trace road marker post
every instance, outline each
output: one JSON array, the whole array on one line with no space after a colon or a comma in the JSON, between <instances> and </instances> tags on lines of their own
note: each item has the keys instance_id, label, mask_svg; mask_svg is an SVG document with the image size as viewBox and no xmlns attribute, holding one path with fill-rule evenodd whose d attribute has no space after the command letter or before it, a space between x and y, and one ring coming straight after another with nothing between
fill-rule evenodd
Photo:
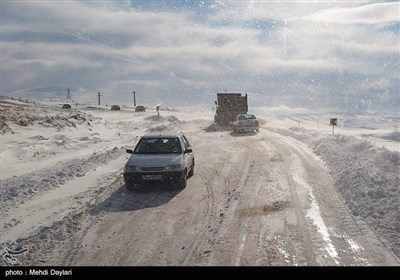
<instances>
[{"instance_id":1,"label":"road marker post","mask_svg":"<svg viewBox=\"0 0 400 280\"><path fill-rule=\"evenodd\" d=\"M332 127L332 135L334 135L334 127L337 126L337 118L330 118L330 124Z\"/></svg>"}]
</instances>

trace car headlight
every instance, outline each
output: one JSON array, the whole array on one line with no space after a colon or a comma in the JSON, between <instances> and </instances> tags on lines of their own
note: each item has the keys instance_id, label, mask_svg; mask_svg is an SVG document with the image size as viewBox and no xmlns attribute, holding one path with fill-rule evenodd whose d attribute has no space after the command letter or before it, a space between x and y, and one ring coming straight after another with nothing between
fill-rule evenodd
<instances>
[{"instance_id":1,"label":"car headlight","mask_svg":"<svg viewBox=\"0 0 400 280\"><path fill-rule=\"evenodd\" d=\"M181 171L182 169L181 165L177 164L179 165L170 165L165 168L166 171Z\"/></svg>"},{"instance_id":2,"label":"car headlight","mask_svg":"<svg viewBox=\"0 0 400 280\"><path fill-rule=\"evenodd\" d=\"M125 168L125 173L130 173L139 172L141 171L139 167L137 166L130 166L126 165Z\"/></svg>"}]
</instances>

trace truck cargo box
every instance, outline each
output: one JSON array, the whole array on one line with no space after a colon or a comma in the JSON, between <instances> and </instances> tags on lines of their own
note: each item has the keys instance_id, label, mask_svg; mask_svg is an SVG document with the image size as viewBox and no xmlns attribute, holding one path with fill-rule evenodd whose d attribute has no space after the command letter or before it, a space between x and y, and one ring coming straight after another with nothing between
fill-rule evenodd
<instances>
[{"instance_id":1,"label":"truck cargo box","mask_svg":"<svg viewBox=\"0 0 400 280\"><path fill-rule=\"evenodd\" d=\"M217 106L216 113L214 117L215 122L220 125L228 125L232 123L236 119L237 115L242 114L246 114L248 111L247 94L244 96L241 95L241 93L217 93Z\"/></svg>"}]
</instances>

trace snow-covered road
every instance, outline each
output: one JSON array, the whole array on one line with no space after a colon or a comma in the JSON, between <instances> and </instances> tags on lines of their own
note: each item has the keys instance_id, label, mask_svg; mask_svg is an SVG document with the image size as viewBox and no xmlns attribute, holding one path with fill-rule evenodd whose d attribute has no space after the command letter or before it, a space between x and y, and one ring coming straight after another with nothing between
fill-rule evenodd
<instances>
[{"instance_id":1,"label":"snow-covered road","mask_svg":"<svg viewBox=\"0 0 400 280\"><path fill-rule=\"evenodd\" d=\"M263 130L257 135L236 137L227 132L206 132L188 128L187 133L194 144L196 153L196 174L189 182L188 187L182 191L152 189L127 193L122 183L101 207L95 222L76 242L77 248L64 264L75 265L290 265L371 265L396 264L395 260L368 228L358 225L334 189L328 172L321 161L303 144L291 139Z\"/></svg>"},{"instance_id":2,"label":"snow-covered road","mask_svg":"<svg viewBox=\"0 0 400 280\"><path fill-rule=\"evenodd\" d=\"M2 141L2 166L9 175L2 179L1 247L30 245L30 253L18 259L22 265L281 265L399 265L398 259L362 219L353 215L335 186L329 169L307 144L268 129L268 123L263 123L260 133L252 135L236 135L228 131L207 132L212 122L212 115L177 112L162 112L162 119L155 118L152 111L140 114L129 111L115 112L99 110L89 112L101 120L86 127L68 130L43 132L35 141L48 141L45 155L37 161L25 158L18 161L10 156L23 153L14 136L6 135ZM123 149L133 147L140 136L147 131L182 130L188 137L195 151L196 165L195 173L183 191L161 186L152 186L133 191L126 191L121 175L123 166L128 156ZM19 171L18 177L12 177L13 167L7 167L7 162L26 167L28 172ZM38 134L36 129L27 134L14 125L9 127L27 139ZM60 139L60 133L69 145L66 151L51 139ZM63 162L56 162L57 153Z\"/></svg>"}]
</instances>

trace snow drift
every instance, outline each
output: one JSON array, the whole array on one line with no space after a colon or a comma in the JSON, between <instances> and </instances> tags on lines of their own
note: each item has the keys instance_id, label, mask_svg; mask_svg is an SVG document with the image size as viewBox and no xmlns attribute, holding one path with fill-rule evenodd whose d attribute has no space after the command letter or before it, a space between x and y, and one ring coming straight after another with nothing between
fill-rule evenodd
<instances>
[{"instance_id":1,"label":"snow drift","mask_svg":"<svg viewBox=\"0 0 400 280\"><path fill-rule=\"evenodd\" d=\"M314 142L312 146L316 153L321 156L329 168L334 181L335 186L344 198L346 203L353 215L362 217L369 225L392 250L398 256L400 256L400 169L400 152L389 151L387 148L379 148L367 142L351 137L338 135L334 137L324 137Z\"/></svg>"}]
</instances>

